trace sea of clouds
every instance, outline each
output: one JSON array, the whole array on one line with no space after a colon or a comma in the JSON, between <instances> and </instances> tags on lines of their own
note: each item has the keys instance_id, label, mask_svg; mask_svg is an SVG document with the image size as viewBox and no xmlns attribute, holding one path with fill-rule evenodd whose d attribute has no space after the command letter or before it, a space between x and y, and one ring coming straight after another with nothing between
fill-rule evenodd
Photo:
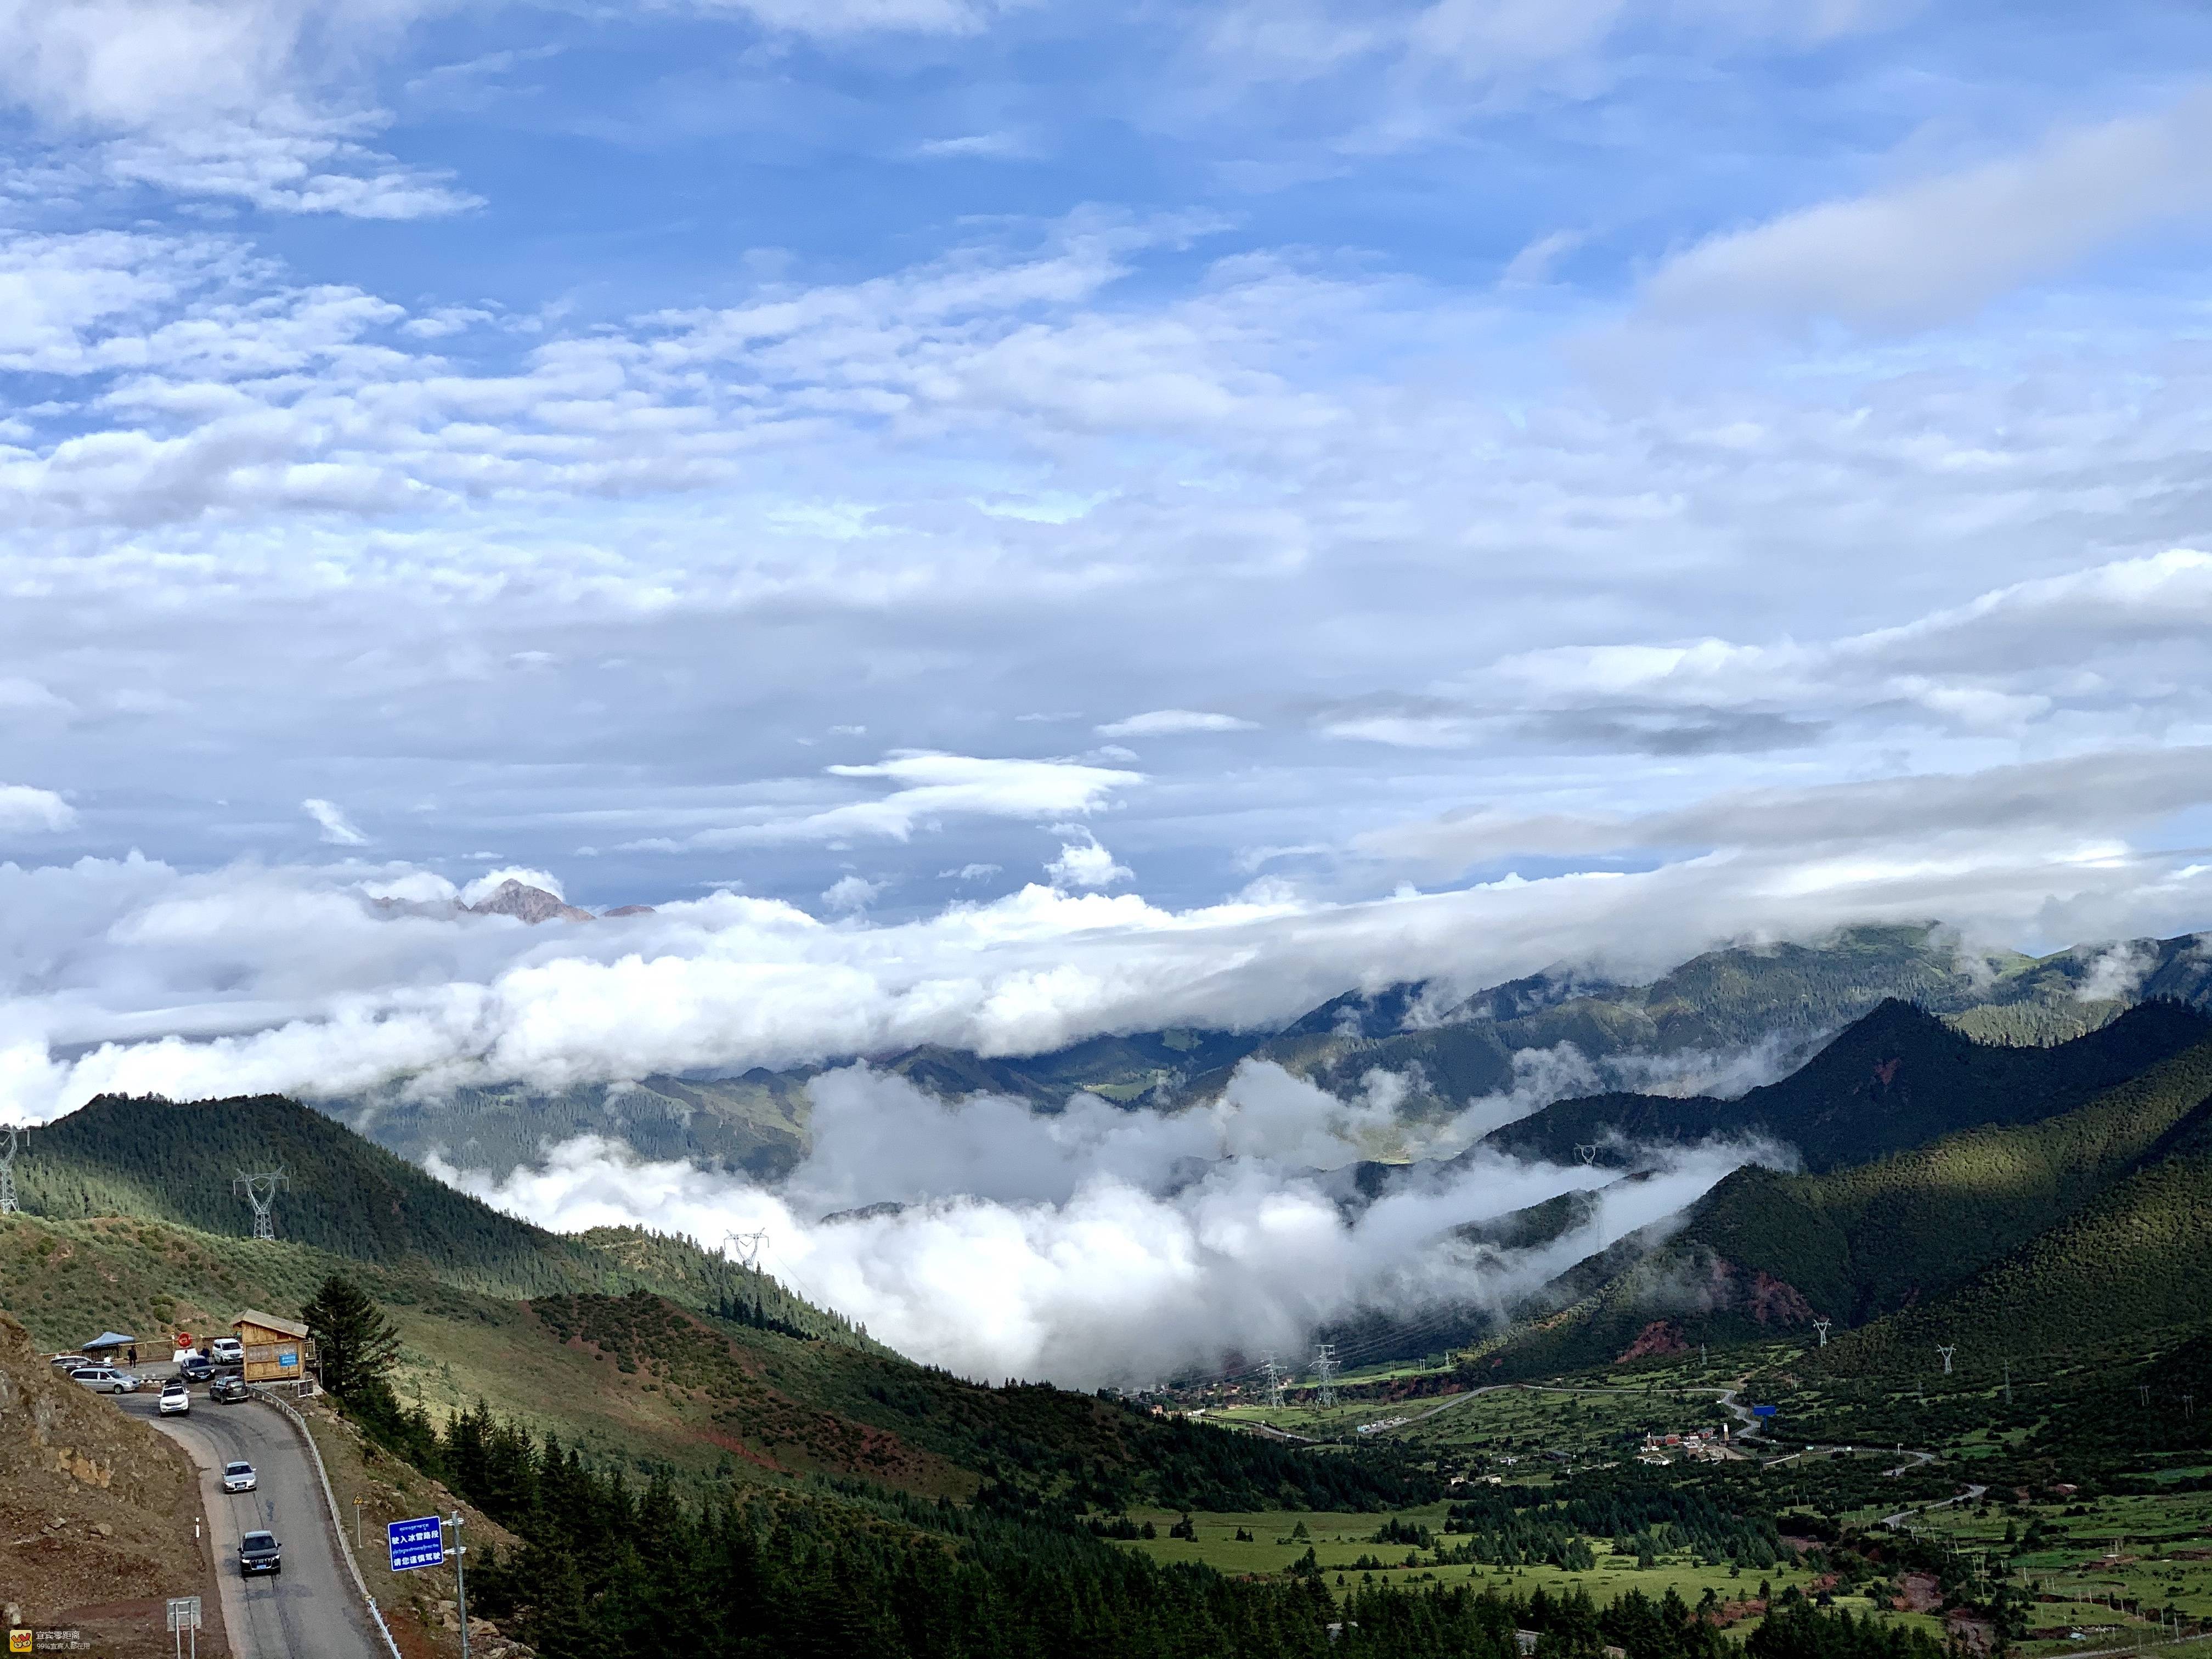
<instances>
[{"instance_id":1,"label":"sea of clouds","mask_svg":"<svg viewBox=\"0 0 2212 1659\"><path fill-rule=\"evenodd\" d=\"M432 1160L435 1174L501 1207L561 1230L638 1223L711 1241L764 1229L763 1266L810 1297L840 1310L905 1353L975 1377L1045 1377L1068 1386L1127 1385L1279 1355L1295 1368L1316 1328L1365 1310L1417 1323L1441 1310L1501 1312L1578 1259L1677 1212L1746 1161L1784 1159L1778 1148L1716 1144L1655 1157L1647 1178L1481 1155L1408 1178L1364 1206L1345 1206L1325 1176L1360 1157L1368 1137L1388 1126L1393 1089L1376 1079L1359 1100L1342 1101L1268 1064L1246 1064L1216 1102L1170 1113L1124 1110L1084 1095L1049 1115L994 1096L944 1102L901 1078L856 1065L825 1073L811 1085L813 1151L786 1181L772 1186L678 1163L651 1162L597 1136L553 1146L542 1163L496 1177ZM1473 1246L1452 1231L1579 1188L1598 1191L1589 1218L1550 1244L1513 1253Z\"/></svg>"},{"instance_id":2,"label":"sea of clouds","mask_svg":"<svg viewBox=\"0 0 2212 1659\"><path fill-rule=\"evenodd\" d=\"M271 1091L320 1099L396 1087L430 1099L459 1085L513 1081L539 1087L886 1054L926 1042L1004 1055L1045 1051L1097 1033L1176 1025L1266 1028L1348 989L1431 978L1471 988L1568 961L1627 978L1728 938L1812 936L1842 921L1948 915L1971 933L2033 946L2152 932L2204 907L2205 866L2016 807L2009 827L1952 825L1897 802L1853 838L1756 840L1667 863L1339 903L1261 888L1213 906L1171 911L1137 896L1031 885L1000 898L884 923L721 890L627 918L532 926L459 908L466 895L429 871L360 862L183 871L141 857L0 870L0 1117L41 1123L106 1091L198 1098ZM1410 1079L1381 1073L1341 1100L1272 1067L1248 1064L1220 1101L1178 1113L1130 1112L1080 1096L1055 1115L988 1097L947 1105L876 1069L847 1065L817 1081L808 1157L777 1187L574 1140L517 1170L436 1166L445 1178L554 1228L627 1221L716 1239L764 1226L778 1274L914 1355L971 1373L1121 1382L1271 1347L1290 1355L1319 1323L1367 1310L1504 1304L1585 1253L1675 1212L1757 1152L1732 1146L1672 1155L1649 1180L1607 1188L1588 1223L1552 1248L1510 1258L1465 1250L1449 1231L1603 1179L1595 1173L1472 1158L1352 1212L1327 1175L1383 1146L1439 1158L1595 1076L1565 1048L1525 1056L1511 1091L1413 1131L1396 1113ZM1756 1082L1780 1057L1765 1049L1741 1055L1646 1057L1647 1080L1674 1088Z\"/></svg>"}]
</instances>

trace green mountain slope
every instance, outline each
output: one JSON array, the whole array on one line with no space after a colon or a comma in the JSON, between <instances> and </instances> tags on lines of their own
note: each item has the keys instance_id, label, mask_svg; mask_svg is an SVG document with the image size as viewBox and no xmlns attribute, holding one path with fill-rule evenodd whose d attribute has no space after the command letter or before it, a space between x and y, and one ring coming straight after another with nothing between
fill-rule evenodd
<instances>
[{"instance_id":1,"label":"green mountain slope","mask_svg":"<svg viewBox=\"0 0 2212 1659\"><path fill-rule=\"evenodd\" d=\"M1820 1358L1835 1370L1898 1370L1907 1355L1923 1357L1938 1343L1959 1345L1983 1356L2042 1353L2112 1344L2212 1320L2212 1100L2177 1125L2163 1153L2097 1195L2075 1212L1936 1301L1890 1316L1831 1346Z\"/></svg>"},{"instance_id":2,"label":"green mountain slope","mask_svg":"<svg viewBox=\"0 0 2212 1659\"><path fill-rule=\"evenodd\" d=\"M791 1323L842 1340L864 1341L846 1322L792 1297L777 1285L691 1243L616 1229L586 1239L554 1235L458 1192L323 1115L279 1096L177 1104L150 1097L103 1097L33 1133L15 1166L20 1201L26 1213L58 1218L106 1217L165 1222L216 1242L250 1238L252 1211L233 1186L240 1170L285 1169L291 1184L275 1199L277 1237L322 1257L390 1269L397 1279L414 1279L509 1298L566 1291L657 1291L691 1305L712 1309L734 1298L759 1299Z\"/></svg>"},{"instance_id":3,"label":"green mountain slope","mask_svg":"<svg viewBox=\"0 0 2212 1659\"><path fill-rule=\"evenodd\" d=\"M2167 1283L2196 1257L2173 1243L2200 1218L2204 1155L2212 1141L2212 1040L2191 1048L2075 1109L2024 1123L1984 1125L1867 1163L1802 1176L1747 1167L1721 1182L1676 1225L1655 1229L1577 1267L1486 1352L1515 1374L1804 1330L1816 1316L1901 1330L1965 1312L1900 1311L1975 1290L1974 1316L1985 1328L2049 1304L2060 1282L2105 1297L2113 1330L2203 1317L2203 1294ZM1830 1346L1840 1355L1877 1341L1872 1334Z\"/></svg>"},{"instance_id":4,"label":"green mountain slope","mask_svg":"<svg viewBox=\"0 0 2212 1659\"><path fill-rule=\"evenodd\" d=\"M24 1212L0 1219L0 1304L54 1349L109 1328L137 1333L152 1352L166 1331L220 1329L244 1306L295 1315L331 1273L351 1276L387 1310L404 1340L396 1382L400 1405L430 1425L477 1409L578 1449L603 1467L665 1469L691 1482L862 1480L927 1498L970 1498L987 1483L1032 1494L1081 1492L1112 1508L1131 1502L1364 1509L1431 1497L1432 1483L1399 1468L1394 1455L1314 1459L1256 1438L1169 1421L1095 1397L1037 1385L978 1386L891 1354L840 1316L683 1239L617 1228L557 1236L488 1208L295 1102L266 1097L181 1106L149 1099L103 1099L37 1133L16 1165ZM277 1240L247 1237L249 1211L228 1189L236 1166L289 1164L296 1185L279 1200Z\"/></svg>"},{"instance_id":5,"label":"green mountain slope","mask_svg":"<svg viewBox=\"0 0 2212 1659\"><path fill-rule=\"evenodd\" d=\"M644 1158L684 1161L771 1178L785 1175L803 1154L806 1112L805 1084L816 1072L810 1068L780 1073L757 1069L735 1079L684 1079L656 1076L627 1085L582 1084L553 1093L514 1085L459 1088L438 1097L410 1097L397 1090L316 1102L322 1109L400 1156L418 1164L434 1153L459 1168L505 1172L538 1158L543 1146L589 1133L623 1141Z\"/></svg>"},{"instance_id":6,"label":"green mountain slope","mask_svg":"<svg viewBox=\"0 0 2212 1659\"><path fill-rule=\"evenodd\" d=\"M1815 1171L1858 1163L1975 1125L2028 1122L2062 1113L2212 1035L2212 1018L2170 1001L2144 1003L2095 1030L2046 1048L1978 1043L1923 1011L1893 999L1855 1022L1790 1076L1731 1100L1612 1094L1557 1103L1486 1136L1483 1147L1527 1158L1569 1162L1577 1146L1598 1145L1600 1162L1625 1164L1640 1145L1765 1136L1790 1146Z\"/></svg>"}]
</instances>

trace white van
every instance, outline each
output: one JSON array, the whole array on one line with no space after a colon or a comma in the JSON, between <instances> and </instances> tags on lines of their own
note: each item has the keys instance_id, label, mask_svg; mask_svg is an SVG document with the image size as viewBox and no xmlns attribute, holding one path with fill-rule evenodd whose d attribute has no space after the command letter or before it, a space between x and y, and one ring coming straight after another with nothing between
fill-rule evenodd
<instances>
[{"instance_id":1,"label":"white van","mask_svg":"<svg viewBox=\"0 0 2212 1659\"><path fill-rule=\"evenodd\" d=\"M88 1365L76 1369L70 1373L71 1380L95 1391L118 1394L135 1393L139 1386L139 1380L132 1374L104 1365Z\"/></svg>"}]
</instances>

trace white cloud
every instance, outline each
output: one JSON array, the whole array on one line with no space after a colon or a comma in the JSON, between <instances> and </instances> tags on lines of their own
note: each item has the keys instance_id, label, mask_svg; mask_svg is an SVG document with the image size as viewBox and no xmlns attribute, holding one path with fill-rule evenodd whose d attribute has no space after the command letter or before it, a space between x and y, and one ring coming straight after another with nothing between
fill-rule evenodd
<instances>
[{"instance_id":1,"label":"white cloud","mask_svg":"<svg viewBox=\"0 0 2212 1659\"><path fill-rule=\"evenodd\" d=\"M301 808L319 827L320 839L326 843L342 846L360 846L368 844L369 838L350 822L341 808L327 799L310 798L301 802Z\"/></svg>"},{"instance_id":2,"label":"white cloud","mask_svg":"<svg viewBox=\"0 0 2212 1659\"><path fill-rule=\"evenodd\" d=\"M2055 131L2033 150L1860 197L1802 210L1748 229L1717 235L1667 260L1644 286L1643 307L1657 319L1832 319L1872 331L1915 327L1959 316L2025 280L2063 270L2112 240L2164 222L2212 211L2212 179L2200 160L2212 143L2212 94L2200 90L2159 113Z\"/></svg>"},{"instance_id":3,"label":"white cloud","mask_svg":"<svg viewBox=\"0 0 2212 1659\"><path fill-rule=\"evenodd\" d=\"M70 712L70 704L39 683L23 677L0 677L0 712L58 714Z\"/></svg>"},{"instance_id":4,"label":"white cloud","mask_svg":"<svg viewBox=\"0 0 2212 1659\"><path fill-rule=\"evenodd\" d=\"M906 841L919 829L947 817L975 817L1033 820L1085 815L1104 807L1115 793L1145 781L1137 773L1061 761L973 757L927 751L901 751L876 764L831 765L824 772L836 778L888 781L898 786L884 797L752 823L698 831L678 843L664 839L635 844L650 850L726 848L790 841L830 842L848 835Z\"/></svg>"},{"instance_id":5,"label":"white cloud","mask_svg":"<svg viewBox=\"0 0 2212 1659\"><path fill-rule=\"evenodd\" d=\"M362 143L386 118L348 99L361 65L391 52L417 17L444 7L441 0L340 0L321 6L293 0L0 0L0 36L12 44L0 67L0 99L26 109L63 141L94 134L94 163L112 180L156 185L184 195L240 198L268 210L407 219L457 211L476 204L440 173L405 167Z\"/></svg>"},{"instance_id":6,"label":"white cloud","mask_svg":"<svg viewBox=\"0 0 2212 1659\"><path fill-rule=\"evenodd\" d=\"M76 811L61 795L49 790L22 785L0 784L0 830L58 833L74 828L78 821Z\"/></svg>"},{"instance_id":7,"label":"white cloud","mask_svg":"<svg viewBox=\"0 0 2212 1659\"><path fill-rule=\"evenodd\" d=\"M1023 0L688 0L693 9L704 13L741 14L771 29L808 36L836 39L875 33L962 35L981 33L1006 11L1016 9Z\"/></svg>"},{"instance_id":8,"label":"white cloud","mask_svg":"<svg viewBox=\"0 0 2212 1659\"><path fill-rule=\"evenodd\" d=\"M1032 145L1020 135L1007 131L962 135L926 141L915 146L915 155L928 159L975 159L1010 160L1031 158L1035 153Z\"/></svg>"},{"instance_id":9,"label":"white cloud","mask_svg":"<svg viewBox=\"0 0 2212 1659\"><path fill-rule=\"evenodd\" d=\"M820 896L823 903L831 912L856 915L863 911L885 888L888 884L869 881L855 874L847 874L833 884Z\"/></svg>"},{"instance_id":10,"label":"white cloud","mask_svg":"<svg viewBox=\"0 0 2212 1659\"><path fill-rule=\"evenodd\" d=\"M1516 1255L1465 1249L1449 1230L1595 1182L1591 1172L1482 1159L1443 1181L1390 1193L1349 1219L1310 1170L1358 1158L1363 1107L1346 1105L1271 1067L1213 1107L1170 1115L1121 1110L1079 1096L1053 1116L987 1096L943 1104L899 1080L855 1069L830 1073L813 1084L812 1153L776 1190L677 1164L647 1164L599 1140L573 1140L500 1180L434 1164L441 1176L519 1214L562 1230L621 1221L707 1237L765 1227L771 1270L908 1354L970 1376L1044 1377L1073 1387L1146 1382L1187 1365L1212 1367L1231 1351L1295 1350L1319 1323L1374 1306L1403 1314L1444 1302L1494 1309L1602 1245L1680 1208L1753 1155L1748 1149L1705 1148L1667 1160L1649 1180L1601 1190L1591 1224L1545 1249ZM819 1215L889 1201L905 1209L823 1221Z\"/></svg>"},{"instance_id":11,"label":"white cloud","mask_svg":"<svg viewBox=\"0 0 2212 1659\"><path fill-rule=\"evenodd\" d=\"M707 1068L782 1066L936 1043L1000 1055L1045 1052L1091 1035L1179 1025L1244 1028L1285 1020L1355 985L1437 978L1471 989L1572 961L1612 974L1655 970L1723 939L1810 937L1845 921L1950 920L1976 936L2032 949L2179 930L2212 902L2212 871L2130 840L2212 790L2212 770L2185 752L2159 764L1996 769L1981 775L1715 801L1679 823L1514 827L1479 822L1416 824L1370 850L1397 860L1463 860L1517 845L1671 843L1646 870L1568 874L1347 904L1278 890L1224 904L1170 910L1133 895L1055 891L1041 884L891 925L825 924L791 904L724 892L671 903L619 930L484 928L456 914L392 914L363 903L362 882L404 878L407 868L308 870L247 865L191 876L137 859L0 869L0 1107L41 1121L103 1090L202 1097L267 1091L339 1095L407 1079L423 1090L513 1080L547 1088ZM544 872L504 869L488 877L558 887Z\"/></svg>"},{"instance_id":12,"label":"white cloud","mask_svg":"<svg viewBox=\"0 0 2212 1659\"><path fill-rule=\"evenodd\" d=\"M1323 714L1315 720L1315 732L1324 737L1377 743L1398 748L1436 750L1466 748L1480 736L1481 723L1465 714L1432 707L1390 707L1372 702Z\"/></svg>"},{"instance_id":13,"label":"white cloud","mask_svg":"<svg viewBox=\"0 0 2212 1659\"><path fill-rule=\"evenodd\" d=\"M1501 275L1501 282L1509 284L1540 284L1549 280L1554 265L1586 240L1583 233L1569 230L1559 230L1549 233L1523 246L1507 264Z\"/></svg>"},{"instance_id":14,"label":"white cloud","mask_svg":"<svg viewBox=\"0 0 2212 1659\"><path fill-rule=\"evenodd\" d=\"M2212 802L2212 746L2081 755L1952 775L1917 775L1798 787L1775 787L1722 793L1674 809L1636 815L1520 812L1509 809L1475 809L1364 833L1356 845L1374 856L1457 869L1498 858L1532 854L1571 858L1649 850L1758 848L1804 856L1820 849L1877 847L1900 859L1914 846L1971 864L1978 848L1996 860L2006 842L2066 848L2077 858L2132 826L2159 823L2183 810Z\"/></svg>"},{"instance_id":15,"label":"white cloud","mask_svg":"<svg viewBox=\"0 0 2212 1659\"><path fill-rule=\"evenodd\" d=\"M1151 711L1095 726L1097 734L1110 738L1144 738L1205 732L1219 732L1257 729L1257 722L1223 714L1172 708Z\"/></svg>"},{"instance_id":16,"label":"white cloud","mask_svg":"<svg viewBox=\"0 0 2212 1659\"><path fill-rule=\"evenodd\" d=\"M1062 845L1059 857L1046 866L1046 873L1055 887L1089 890L1102 889L1134 878L1133 871L1115 860L1112 854L1092 836L1086 836Z\"/></svg>"}]
</instances>

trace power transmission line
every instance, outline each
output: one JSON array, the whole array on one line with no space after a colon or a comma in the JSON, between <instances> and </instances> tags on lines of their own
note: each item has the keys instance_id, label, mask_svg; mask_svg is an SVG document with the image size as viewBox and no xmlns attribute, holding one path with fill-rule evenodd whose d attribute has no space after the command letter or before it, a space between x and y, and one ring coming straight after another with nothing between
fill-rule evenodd
<instances>
[{"instance_id":1,"label":"power transmission line","mask_svg":"<svg viewBox=\"0 0 2212 1659\"><path fill-rule=\"evenodd\" d=\"M257 1172L240 1171L234 1182L234 1192L246 1198L253 1209L253 1239L274 1241L272 1211L275 1193L291 1185L284 1167L280 1164L275 1170Z\"/></svg>"},{"instance_id":2,"label":"power transmission line","mask_svg":"<svg viewBox=\"0 0 2212 1659\"><path fill-rule=\"evenodd\" d=\"M1324 1409L1332 1407L1337 1403L1334 1383L1339 1365L1333 1344L1323 1342L1317 1346L1315 1361L1315 1369L1318 1383L1317 1403Z\"/></svg>"}]
</instances>

